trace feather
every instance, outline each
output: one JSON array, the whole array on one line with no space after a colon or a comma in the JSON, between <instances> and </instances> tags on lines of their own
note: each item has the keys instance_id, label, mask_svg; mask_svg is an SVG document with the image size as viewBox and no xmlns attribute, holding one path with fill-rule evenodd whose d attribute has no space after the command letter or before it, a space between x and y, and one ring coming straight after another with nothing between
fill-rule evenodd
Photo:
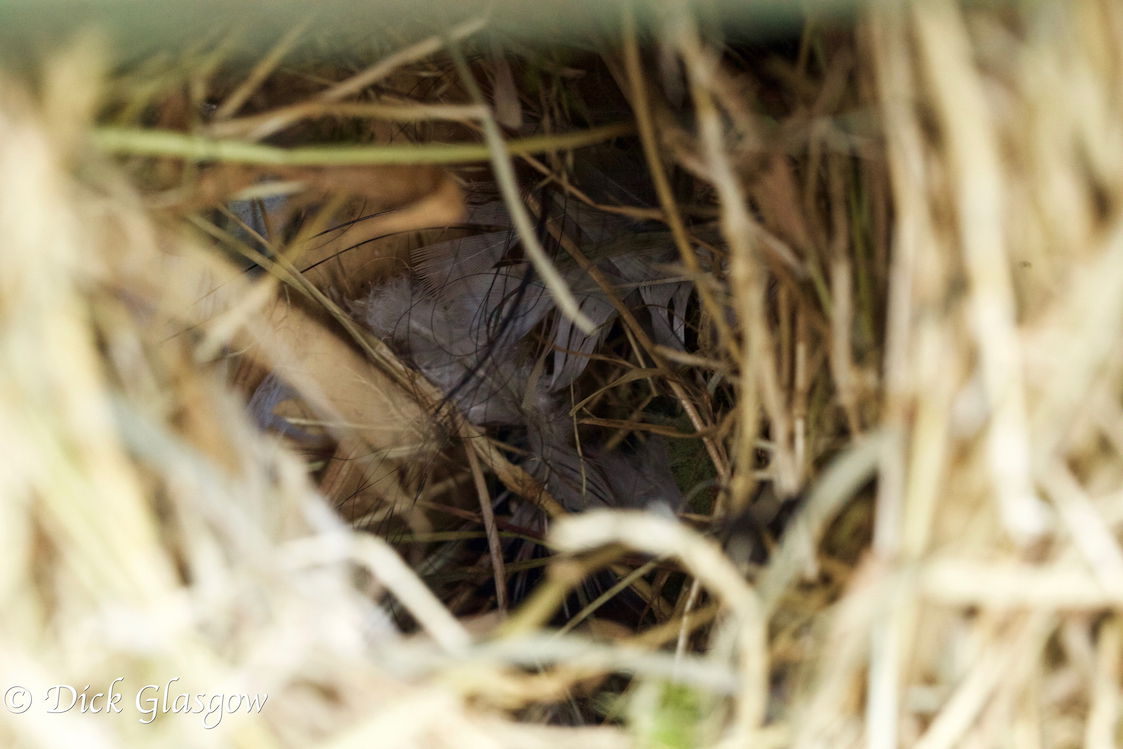
<instances>
[{"instance_id":1,"label":"feather","mask_svg":"<svg viewBox=\"0 0 1123 749\"><path fill-rule=\"evenodd\" d=\"M586 334L576 327L568 316L556 315L550 339L553 347L553 368L550 385L552 390L568 387L585 369L595 348L603 341L617 314L615 309L603 293L587 293L579 298L580 309L596 326L593 334Z\"/></svg>"},{"instance_id":2,"label":"feather","mask_svg":"<svg viewBox=\"0 0 1123 749\"><path fill-rule=\"evenodd\" d=\"M551 494L569 511L582 511L596 506L613 507L614 494L604 474L596 463L586 460L575 446L572 422L559 408L552 413L538 413L528 420L528 451L530 455L525 466L529 473L543 483Z\"/></svg>"},{"instance_id":3,"label":"feather","mask_svg":"<svg viewBox=\"0 0 1123 749\"><path fill-rule=\"evenodd\" d=\"M445 241L418 248L412 252L412 264L420 279L431 292L438 293L450 284L460 279L489 273L509 249L512 235L509 231L495 231L468 237Z\"/></svg>"},{"instance_id":4,"label":"feather","mask_svg":"<svg viewBox=\"0 0 1123 749\"><path fill-rule=\"evenodd\" d=\"M629 453L619 450L611 452L603 451L595 455L595 460L600 463L615 501L613 506L643 509L663 506L677 513L685 504L685 500L671 470L671 461L665 440L656 435L642 441L639 446Z\"/></svg>"},{"instance_id":5,"label":"feather","mask_svg":"<svg viewBox=\"0 0 1123 749\"><path fill-rule=\"evenodd\" d=\"M297 394L289 385L270 372L254 391L248 404L248 409L255 421L261 429L274 432L305 446L312 446L322 442L323 438L299 428L277 412L278 407L288 401L297 399Z\"/></svg>"},{"instance_id":6,"label":"feather","mask_svg":"<svg viewBox=\"0 0 1123 749\"><path fill-rule=\"evenodd\" d=\"M501 425L513 428L526 453L521 465L571 512L598 506L644 507L655 504L679 508L683 499L670 471L666 445L658 438L647 439L633 450L608 451L591 444L579 450L573 423L555 394L573 383L585 370L593 354L615 322L618 314L607 293L565 257L558 261L584 312L597 326L588 336L557 312L552 298L527 262L507 260L512 232L502 229L429 245L412 252L413 276L395 279L375 288L355 308L371 330L391 343L476 425ZM599 250L598 269L626 305L644 307L652 336L660 344L682 348L685 329L685 311L694 289L691 284L674 277L675 252L665 231L607 234L635 224L615 217L600 223L582 215L570 230ZM525 341L532 330L545 324L550 370L544 377L535 375L534 358ZM506 217L494 204L478 205L468 220L501 226Z\"/></svg>"},{"instance_id":7,"label":"feather","mask_svg":"<svg viewBox=\"0 0 1123 749\"><path fill-rule=\"evenodd\" d=\"M373 289L364 302L355 308L373 332L394 343L429 380L454 401L471 422L477 424L520 424L519 410L523 397L516 384L529 380L529 361L513 352L523 338L552 308L543 286L525 282L529 266L518 265L487 272L471 273L452 280L435 290L404 277ZM428 272L442 273L434 259ZM490 251L491 244L479 244L481 254Z\"/></svg>"},{"instance_id":8,"label":"feather","mask_svg":"<svg viewBox=\"0 0 1123 749\"><path fill-rule=\"evenodd\" d=\"M507 258L515 237L504 203L490 200L470 207L463 225L483 229L481 233L430 244L411 252L411 276L394 278L372 289L352 307L373 333L390 342L474 424L511 426L526 440L524 467L572 512L594 506L645 506L658 502L677 507L681 502L662 440L648 439L633 451L607 451L592 445L579 451L572 422L554 394L576 382L614 324L618 314L607 293L564 254L557 261L584 314L595 323L594 333L586 335L557 311L553 300L528 263ZM647 310L639 315L658 344L682 349L685 332L685 314L694 286L675 277L674 262L678 257L666 231L641 231L635 221L553 194L545 210L561 232L587 250L611 288L627 305ZM303 441L312 438L277 415L276 408L294 395L284 382L271 375L255 390L249 406L261 426ZM607 163L614 179L594 165L586 176L598 179L602 189L592 191L596 200L637 205L646 202L622 165ZM534 376L533 355L525 341L532 331L544 325L550 368L545 377ZM252 227L264 228L247 204L233 207Z\"/></svg>"}]
</instances>

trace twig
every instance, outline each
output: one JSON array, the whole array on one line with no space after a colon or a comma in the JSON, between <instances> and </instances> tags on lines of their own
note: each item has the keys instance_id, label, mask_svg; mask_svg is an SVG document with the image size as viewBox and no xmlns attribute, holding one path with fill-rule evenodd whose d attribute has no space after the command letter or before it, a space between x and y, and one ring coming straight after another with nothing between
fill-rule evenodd
<instances>
[{"instance_id":1,"label":"twig","mask_svg":"<svg viewBox=\"0 0 1123 749\"><path fill-rule=\"evenodd\" d=\"M508 607L506 584L506 573L490 495L488 491L485 479L477 453L470 446L465 450L478 495L483 523L487 538L493 569L498 609L505 614Z\"/></svg>"}]
</instances>

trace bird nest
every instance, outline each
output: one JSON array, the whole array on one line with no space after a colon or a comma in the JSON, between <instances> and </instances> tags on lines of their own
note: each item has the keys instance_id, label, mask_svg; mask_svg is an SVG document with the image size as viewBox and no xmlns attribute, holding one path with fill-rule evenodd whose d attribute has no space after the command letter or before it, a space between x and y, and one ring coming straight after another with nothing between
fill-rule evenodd
<instances>
[{"instance_id":1,"label":"bird nest","mask_svg":"<svg viewBox=\"0 0 1123 749\"><path fill-rule=\"evenodd\" d=\"M161 49L139 43L135 26L108 12L98 32L50 42L0 73L0 443L3 738L8 746L871 746L1117 746L1120 734L1123 435L1123 199L1123 11L1112 1L972 7L942 0L738 14L726 6L624 7L591 19L545 2L538 11L464 8L353 46L341 21L282 4L272 20L238 18L214 33L154 26Z\"/></svg>"}]
</instances>

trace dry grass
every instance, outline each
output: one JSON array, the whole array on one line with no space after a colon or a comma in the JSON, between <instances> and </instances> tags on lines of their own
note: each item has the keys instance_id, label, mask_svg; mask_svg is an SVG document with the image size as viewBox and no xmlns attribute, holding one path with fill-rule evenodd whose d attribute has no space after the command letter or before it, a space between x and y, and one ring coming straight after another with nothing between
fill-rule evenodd
<instances>
[{"instance_id":1,"label":"dry grass","mask_svg":"<svg viewBox=\"0 0 1123 749\"><path fill-rule=\"evenodd\" d=\"M595 55L491 45L479 19L363 62L285 62L310 27L296 26L247 68L227 64L231 47L106 70L104 50L84 41L53 51L35 73L0 75L0 635L0 741L7 746L399 746L1110 747L1120 744L1123 490L1123 5L1107 0L966 8L948 0L870 4L843 21L810 18L791 46L718 41L706 22L678 9L640 26L626 13ZM412 273L496 195L518 204L498 217L577 331L591 321L576 297L600 287L616 321L594 347L588 369L563 392L577 454L610 455L652 434L667 438L683 512L575 509L505 432L456 409L456 394L365 324L358 298ZM678 253L674 276L693 283L684 351L667 345L599 263L607 249L576 240L567 223L607 215L658 222L650 235ZM611 203L579 175L624 150L649 200ZM121 712L51 711L61 684L91 695L114 685ZM272 431L260 429L244 405L273 376L288 383ZM549 375L550 333L540 324L528 336L530 385ZM791 521L753 549L746 546L784 497L799 498ZM143 697L203 693L195 714L163 714ZM212 695L268 694L262 710L213 710ZM272 200L264 222L248 219L254 200ZM569 219L553 214L554 196L565 196Z\"/></svg>"}]
</instances>

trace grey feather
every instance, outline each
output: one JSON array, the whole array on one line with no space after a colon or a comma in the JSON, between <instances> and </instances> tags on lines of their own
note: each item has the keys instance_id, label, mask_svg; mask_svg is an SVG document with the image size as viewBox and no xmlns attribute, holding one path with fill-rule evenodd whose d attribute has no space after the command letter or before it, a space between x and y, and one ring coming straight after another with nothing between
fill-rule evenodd
<instances>
[{"instance_id":1,"label":"grey feather","mask_svg":"<svg viewBox=\"0 0 1123 749\"><path fill-rule=\"evenodd\" d=\"M525 439L524 466L571 512L598 506L644 507L656 504L679 508L683 499L671 473L665 444L658 438L647 439L636 449L610 452L589 444L580 449L573 423L556 394L576 382L614 324L618 313L606 292L564 254L557 262L584 312L597 328L587 336L556 310L553 299L526 262L506 259L512 242L509 217L502 203L490 202L470 207L467 224L493 229L471 236L432 244L412 252L412 276L395 278L377 287L352 306L371 331L393 345L476 425L502 425L520 430ZM633 221L555 197L565 233L586 248L615 295L632 308L638 307L656 343L682 349L692 284L677 278L673 264L677 257L666 231L640 232ZM270 376L254 393L250 406L262 426L299 439L311 438L274 414L276 406L293 395L282 382ZM544 376L533 367L537 356L526 340L535 328L543 329L551 368ZM620 183L612 188L626 197L628 186Z\"/></svg>"},{"instance_id":2,"label":"grey feather","mask_svg":"<svg viewBox=\"0 0 1123 749\"><path fill-rule=\"evenodd\" d=\"M665 440L657 435L646 439L631 453L619 451L605 452L594 456L601 466L616 501L616 506L641 509L664 507L676 512L685 505L685 500L671 470L671 461Z\"/></svg>"},{"instance_id":3,"label":"grey feather","mask_svg":"<svg viewBox=\"0 0 1123 749\"><path fill-rule=\"evenodd\" d=\"M271 373L256 388L249 401L248 408L252 416L261 429L274 432L307 446L314 445L322 441L321 437L298 428L286 419L276 413L276 408L283 403L297 398L296 392L278 377Z\"/></svg>"}]
</instances>

